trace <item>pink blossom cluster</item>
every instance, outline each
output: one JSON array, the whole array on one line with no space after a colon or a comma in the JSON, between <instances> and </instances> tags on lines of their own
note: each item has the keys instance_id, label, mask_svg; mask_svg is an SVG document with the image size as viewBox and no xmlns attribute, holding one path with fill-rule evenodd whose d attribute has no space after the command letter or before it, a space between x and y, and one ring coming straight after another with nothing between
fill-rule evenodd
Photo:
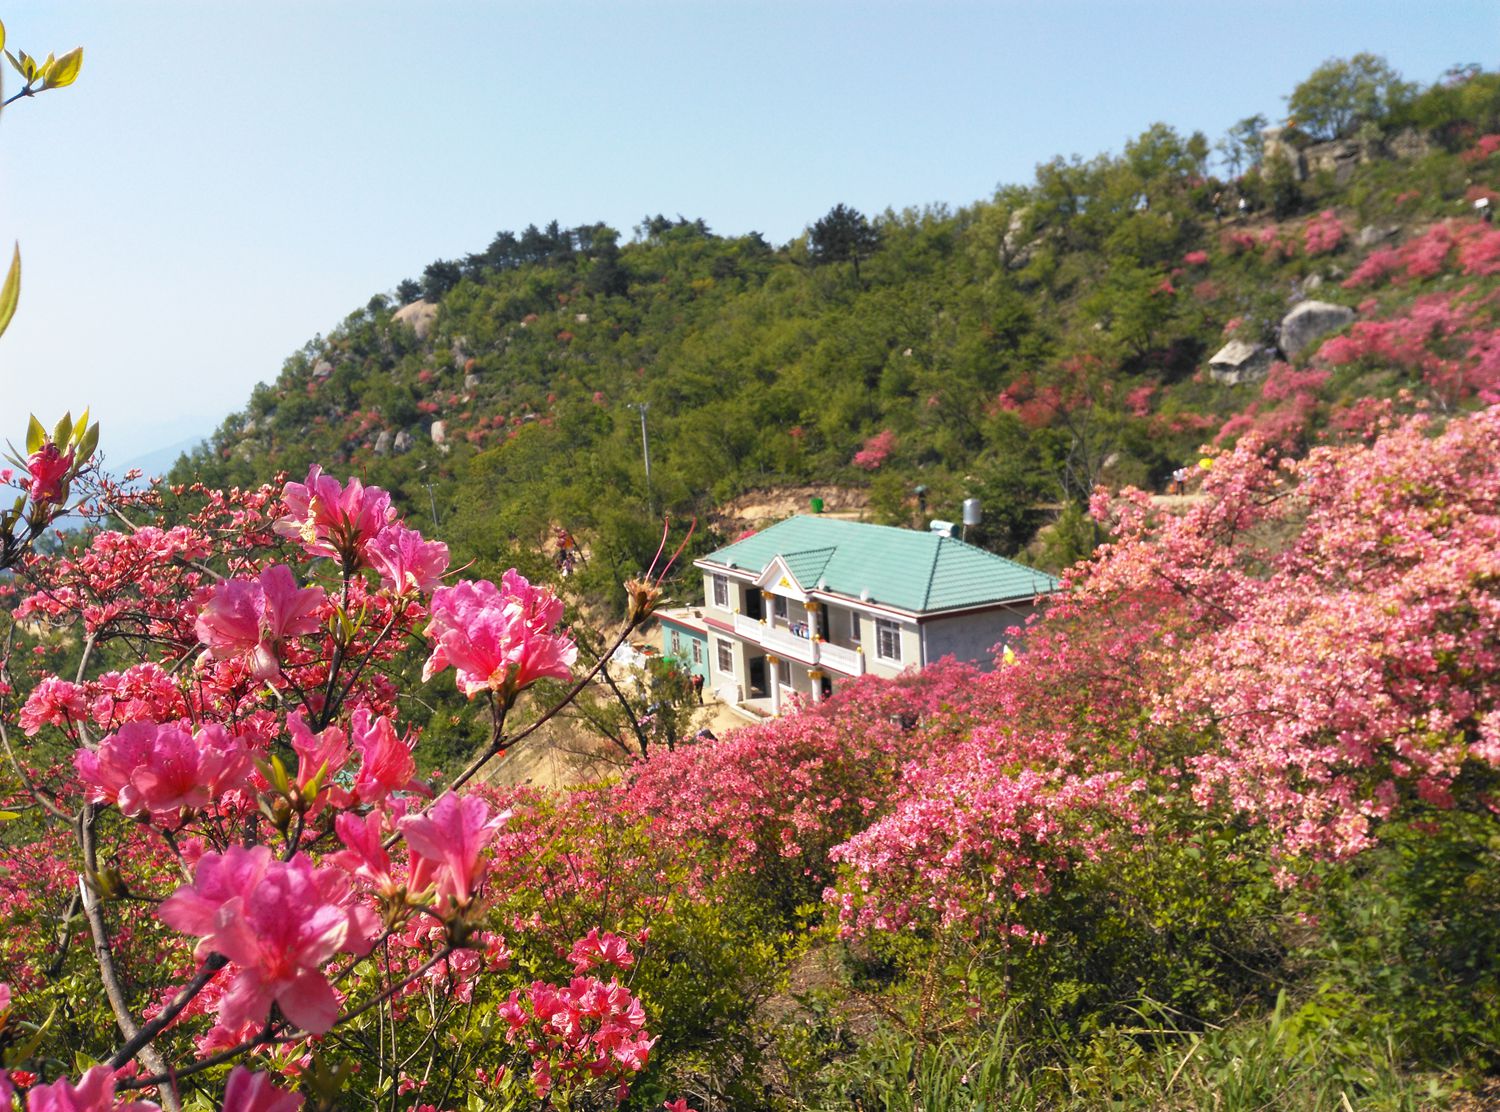
<instances>
[{"instance_id":1,"label":"pink blossom cluster","mask_svg":"<svg viewBox=\"0 0 1500 1112\"><path fill-rule=\"evenodd\" d=\"M1456 249L1456 272L1466 276L1487 276L1500 273L1500 228L1479 221L1448 221L1432 225L1422 234L1395 248L1382 248L1371 252L1342 284L1347 289L1358 289L1379 284L1388 278L1394 282L1430 278L1448 270Z\"/></svg>"},{"instance_id":2,"label":"pink blossom cluster","mask_svg":"<svg viewBox=\"0 0 1500 1112\"><path fill-rule=\"evenodd\" d=\"M523 991L516 989L497 1011L506 1025L506 1040L523 1047L531 1059L530 1082L539 1099L564 1099L575 1089L602 1081L612 1084L618 1101L628 1094L630 1079L646 1067L654 1040L645 1030L646 1016L640 1001L616 980L604 982L595 977L576 976L566 986L537 981Z\"/></svg>"},{"instance_id":3,"label":"pink blossom cluster","mask_svg":"<svg viewBox=\"0 0 1500 1112\"><path fill-rule=\"evenodd\" d=\"M1314 256L1331 253L1339 248L1348 233L1344 224L1333 210L1325 210L1309 219L1303 230L1303 245L1305 253L1310 256Z\"/></svg>"},{"instance_id":4,"label":"pink blossom cluster","mask_svg":"<svg viewBox=\"0 0 1500 1112\"><path fill-rule=\"evenodd\" d=\"M884 429L866 439L862 447L854 456L852 461L853 465L867 471L878 470L888 459L896 445L896 436L892 430Z\"/></svg>"},{"instance_id":5,"label":"pink blossom cluster","mask_svg":"<svg viewBox=\"0 0 1500 1112\"><path fill-rule=\"evenodd\" d=\"M75 752L74 766L92 801L112 803L126 816L148 815L157 822L173 825L182 812L198 810L248 786L252 762L241 738L229 736L223 727L213 722L194 733L175 723L129 722L103 740L96 751L84 748Z\"/></svg>"},{"instance_id":6,"label":"pink blossom cluster","mask_svg":"<svg viewBox=\"0 0 1500 1112\"><path fill-rule=\"evenodd\" d=\"M499 587L487 580L460 583L450 588L439 588L432 597L430 623L425 632L434 645L423 671L424 680L451 666L455 668L458 689L470 697L485 691L494 692L507 705L522 690L542 678L568 679L576 656L576 647L567 635L553 632L562 619L563 605L550 588L535 586L513 570L506 572Z\"/></svg>"},{"instance_id":7,"label":"pink blossom cluster","mask_svg":"<svg viewBox=\"0 0 1500 1112\"><path fill-rule=\"evenodd\" d=\"M1122 539L1099 559L1087 587L1101 602L1169 582L1195 617L1196 628L1177 650L1174 675L1151 695L1158 727L1208 731L1215 740L1190 762L1200 803L1224 803L1275 830L1285 853L1345 857L1369 846L1379 823L1414 801L1439 807L1455 805L1467 767L1491 766L1500 753L1494 734L1500 658L1492 632L1500 618L1500 471L1492 448L1500 431L1500 408L1491 408L1436 429L1421 417L1390 425L1372 444L1317 448L1303 461L1272 464L1250 442L1217 461L1204 486L1210 499L1179 518L1159 518L1130 506L1115 522ZM1296 540L1263 547L1277 527L1296 526Z\"/></svg>"},{"instance_id":8,"label":"pink blossom cluster","mask_svg":"<svg viewBox=\"0 0 1500 1112\"><path fill-rule=\"evenodd\" d=\"M157 914L172 927L199 938L199 959L217 951L232 962L233 980L219 1007L219 1025L233 1030L267 1023L273 1002L292 1023L316 1035L328 1031L338 1014L340 1000L321 968L340 951L362 957L378 935L379 921L370 909L356 902L347 877L341 870L316 867L308 856L299 852L289 861L276 860L268 847L230 847L225 853L206 853L199 860L192 880L163 902Z\"/></svg>"}]
</instances>

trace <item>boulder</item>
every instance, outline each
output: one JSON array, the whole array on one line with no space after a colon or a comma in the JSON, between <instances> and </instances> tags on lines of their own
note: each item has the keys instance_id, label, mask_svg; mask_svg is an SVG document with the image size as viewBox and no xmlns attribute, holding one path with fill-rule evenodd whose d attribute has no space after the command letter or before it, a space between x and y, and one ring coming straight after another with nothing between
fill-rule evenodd
<instances>
[{"instance_id":1,"label":"boulder","mask_svg":"<svg viewBox=\"0 0 1500 1112\"><path fill-rule=\"evenodd\" d=\"M1393 237L1399 233L1400 229L1398 225L1383 226L1367 225L1360 229L1356 236L1355 241L1356 246L1367 249Z\"/></svg>"},{"instance_id":2,"label":"boulder","mask_svg":"<svg viewBox=\"0 0 1500 1112\"><path fill-rule=\"evenodd\" d=\"M432 443L445 454L449 449L447 434L445 421L439 420L433 422L429 430Z\"/></svg>"},{"instance_id":3,"label":"boulder","mask_svg":"<svg viewBox=\"0 0 1500 1112\"><path fill-rule=\"evenodd\" d=\"M389 455L393 447L394 435L391 430L387 429L381 431L377 437L373 447L374 453L378 456L384 456Z\"/></svg>"},{"instance_id":4,"label":"boulder","mask_svg":"<svg viewBox=\"0 0 1500 1112\"><path fill-rule=\"evenodd\" d=\"M1343 328L1354 320L1355 312L1348 307L1315 300L1307 300L1297 305L1281 321L1278 331L1278 345L1288 360L1294 358L1316 340L1329 333Z\"/></svg>"},{"instance_id":5,"label":"boulder","mask_svg":"<svg viewBox=\"0 0 1500 1112\"><path fill-rule=\"evenodd\" d=\"M408 430L403 429L397 432L394 437L392 443L392 451L398 455L408 453L414 446L414 438Z\"/></svg>"},{"instance_id":6,"label":"boulder","mask_svg":"<svg viewBox=\"0 0 1500 1112\"><path fill-rule=\"evenodd\" d=\"M464 387L466 391L473 391L477 389L480 383L480 376L476 374L471 373L464 376Z\"/></svg>"},{"instance_id":7,"label":"boulder","mask_svg":"<svg viewBox=\"0 0 1500 1112\"><path fill-rule=\"evenodd\" d=\"M439 306L435 303L419 300L404 306L392 314L391 320L411 327L418 340L426 339L437 316Z\"/></svg>"},{"instance_id":8,"label":"boulder","mask_svg":"<svg viewBox=\"0 0 1500 1112\"><path fill-rule=\"evenodd\" d=\"M333 364L325 359L316 364L312 372L313 377L320 380L329 378L334 372Z\"/></svg>"},{"instance_id":9,"label":"boulder","mask_svg":"<svg viewBox=\"0 0 1500 1112\"><path fill-rule=\"evenodd\" d=\"M1241 340L1232 340L1210 358L1208 367L1211 378L1216 382L1227 385L1233 385L1256 381L1265 377L1274 358L1274 352L1267 346L1254 344Z\"/></svg>"}]
</instances>

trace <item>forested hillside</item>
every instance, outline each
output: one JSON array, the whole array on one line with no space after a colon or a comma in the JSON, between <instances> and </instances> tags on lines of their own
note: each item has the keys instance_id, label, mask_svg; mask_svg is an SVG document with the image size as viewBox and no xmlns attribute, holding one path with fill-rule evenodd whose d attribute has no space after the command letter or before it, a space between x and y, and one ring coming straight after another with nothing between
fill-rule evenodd
<instances>
[{"instance_id":1,"label":"forested hillside","mask_svg":"<svg viewBox=\"0 0 1500 1112\"><path fill-rule=\"evenodd\" d=\"M648 561L663 511L706 517L718 502L750 488L818 479L865 487L877 520L914 522L920 484L931 516L956 518L962 497L980 496L987 516L979 541L1007 554L1024 551L1040 527L1062 519L1025 557L1057 569L1097 540L1080 510L1098 482L1163 488L1204 442L1227 444L1256 427L1290 451L1359 421L1369 400L1411 390L1411 400L1456 406L1495 384L1495 237L1473 205L1500 187L1500 77L1463 68L1423 91L1399 81L1374 58L1327 65L1292 93L1300 121L1266 145L1254 116L1217 143L1155 123L1114 154L1052 159L1033 180L962 208L890 209L872 219L839 205L792 242L775 247L758 234L719 235L696 219L647 217L628 238L606 225L528 227L462 259L437 261L304 346L175 476L242 485L319 463L384 484L467 556L538 571L538 545L560 524L590 545L601 593ZM1278 331L1287 312L1310 298L1354 311L1321 321L1345 333L1323 346L1316 327L1290 344ZM1211 374L1208 361L1231 340L1259 349L1240 367ZM649 491L642 462L642 406L651 460Z\"/></svg>"}]
</instances>

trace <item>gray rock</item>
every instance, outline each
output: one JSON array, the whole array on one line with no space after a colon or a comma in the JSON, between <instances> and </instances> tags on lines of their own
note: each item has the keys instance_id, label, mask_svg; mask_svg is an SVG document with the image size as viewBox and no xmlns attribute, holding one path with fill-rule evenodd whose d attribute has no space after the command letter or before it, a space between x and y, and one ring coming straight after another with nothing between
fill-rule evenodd
<instances>
[{"instance_id":1,"label":"gray rock","mask_svg":"<svg viewBox=\"0 0 1500 1112\"><path fill-rule=\"evenodd\" d=\"M333 374L334 370L333 364L325 359L316 364L312 372L314 378L319 379L325 379L329 377Z\"/></svg>"},{"instance_id":2,"label":"gray rock","mask_svg":"<svg viewBox=\"0 0 1500 1112\"><path fill-rule=\"evenodd\" d=\"M1274 358L1274 352L1268 347L1241 340L1232 340L1210 358L1208 367L1211 379L1226 386L1256 381L1265 377Z\"/></svg>"},{"instance_id":3,"label":"gray rock","mask_svg":"<svg viewBox=\"0 0 1500 1112\"><path fill-rule=\"evenodd\" d=\"M1294 358L1316 340L1326 334L1345 327L1354 320L1355 314L1351 308L1315 300L1308 300L1299 304L1284 317L1278 329L1278 343L1283 354L1289 359Z\"/></svg>"},{"instance_id":4,"label":"gray rock","mask_svg":"<svg viewBox=\"0 0 1500 1112\"><path fill-rule=\"evenodd\" d=\"M1310 275L1303 281L1302 285L1303 291L1311 291L1320 287L1323 283L1324 279L1322 275L1314 273Z\"/></svg>"},{"instance_id":5,"label":"gray rock","mask_svg":"<svg viewBox=\"0 0 1500 1112\"><path fill-rule=\"evenodd\" d=\"M1355 245L1361 248L1369 248L1393 237L1399 233L1401 227L1394 225L1381 227L1373 225L1366 225L1360 229L1355 238Z\"/></svg>"},{"instance_id":6,"label":"gray rock","mask_svg":"<svg viewBox=\"0 0 1500 1112\"><path fill-rule=\"evenodd\" d=\"M476 390L480 383L480 376L476 374L470 373L465 376L464 381L465 390L470 391Z\"/></svg>"},{"instance_id":7,"label":"gray rock","mask_svg":"<svg viewBox=\"0 0 1500 1112\"><path fill-rule=\"evenodd\" d=\"M414 438L408 430L403 429L397 432L393 438L392 449L396 455L408 453L414 446Z\"/></svg>"},{"instance_id":8,"label":"gray rock","mask_svg":"<svg viewBox=\"0 0 1500 1112\"><path fill-rule=\"evenodd\" d=\"M419 299L403 307L392 314L391 321L406 325L411 328L419 340L426 339L438 314L438 304Z\"/></svg>"},{"instance_id":9,"label":"gray rock","mask_svg":"<svg viewBox=\"0 0 1500 1112\"><path fill-rule=\"evenodd\" d=\"M442 452L446 454L451 449L448 441L445 421L439 420L432 423L429 432L432 443Z\"/></svg>"},{"instance_id":10,"label":"gray rock","mask_svg":"<svg viewBox=\"0 0 1500 1112\"><path fill-rule=\"evenodd\" d=\"M391 430L385 429L380 432L376 439L373 449L374 453L378 456L384 456L389 455L393 447L394 435Z\"/></svg>"},{"instance_id":11,"label":"gray rock","mask_svg":"<svg viewBox=\"0 0 1500 1112\"><path fill-rule=\"evenodd\" d=\"M1426 134L1412 127L1407 127L1386 141L1385 146L1392 156L1402 160L1421 158L1431 153L1432 147Z\"/></svg>"}]
</instances>

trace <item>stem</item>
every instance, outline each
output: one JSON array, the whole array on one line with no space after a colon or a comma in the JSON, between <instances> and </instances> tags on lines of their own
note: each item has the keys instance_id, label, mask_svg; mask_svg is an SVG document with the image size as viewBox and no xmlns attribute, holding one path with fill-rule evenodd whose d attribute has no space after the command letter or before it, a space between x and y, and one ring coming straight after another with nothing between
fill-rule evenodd
<instances>
[{"instance_id":1,"label":"stem","mask_svg":"<svg viewBox=\"0 0 1500 1112\"><path fill-rule=\"evenodd\" d=\"M119 1049L110 1060L111 1069L120 1069L162 1030L166 1028L228 962L227 958L220 954L211 953L203 967L188 985L183 988L162 1013L144 1026Z\"/></svg>"},{"instance_id":2,"label":"stem","mask_svg":"<svg viewBox=\"0 0 1500 1112\"><path fill-rule=\"evenodd\" d=\"M97 852L93 831L99 813L92 804L86 804L80 815L77 828L86 874L79 878L80 898L89 923L94 944L94 953L103 986L121 1033L128 1043L140 1038L141 1030L131 1013L125 992L114 964L110 941L101 906L95 893L90 889L87 877L97 875ZM164 1057L148 1040L139 1047L139 1056L159 1077L157 1083L172 1081L173 1074ZM180 1103L174 1090L164 1088L161 1094L170 1112L180 1112Z\"/></svg>"}]
</instances>

